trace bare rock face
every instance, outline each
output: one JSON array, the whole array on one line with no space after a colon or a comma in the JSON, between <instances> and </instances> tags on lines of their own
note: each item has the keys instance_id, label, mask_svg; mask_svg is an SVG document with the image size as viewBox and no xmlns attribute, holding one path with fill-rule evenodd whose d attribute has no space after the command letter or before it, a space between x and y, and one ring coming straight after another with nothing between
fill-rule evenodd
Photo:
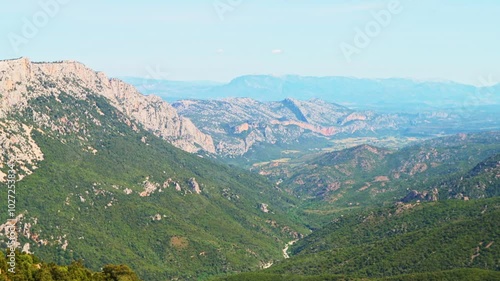
<instances>
[{"instance_id":1,"label":"bare rock face","mask_svg":"<svg viewBox=\"0 0 500 281\"><path fill-rule=\"evenodd\" d=\"M172 104L178 111L180 115L191 118L200 130L212 136L216 143L216 150L219 155L231 156L240 156L245 154L253 147L259 144L274 144L278 142L284 144L295 144L304 138L322 140L330 138L340 134L352 135L357 134L372 134L377 131L397 130L409 122L406 118L395 115L382 115L367 111L357 112L340 105L319 100L302 101L289 98L278 102L261 102L248 98L228 98L221 100L186 100L178 101Z\"/></svg>"},{"instance_id":2,"label":"bare rock face","mask_svg":"<svg viewBox=\"0 0 500 281\"><path fill-rule=\"evenodd\" d=\"M157 190L159 186L159 184L150 182L148 177L147 179L143 182L144 190L144 191L140 193L141 198L142 197L146 197L149 196Z\"/></svg>"},{"instance_id":3,"label":"bare rock face","mask_svg":"<svg viewBox=\"0 0 500 281\"><path fill-rule=\"evenodd\" d=\"M12 161L19 170L18 173L18 180L22 180L25 176L30 174L37 168L36 163L43 160L44 156L39 146L36 144L31 135L32 127L13 121L0 121L0 146L2 151L0 153L0 168L4 167L5 163ZM6 182L7 180L6 174L0 171L0 182Z\"/></svg>"},{"instance_id":4,"label":"bare rock face","mask_svg":"<svg viewBox=\"0 0 500 281\"><path fill-rule=\"evenodd\" d=\"M426 197L423 194L415 190L411 190L401 201L401 202L406 203L416 200L422 200Z\"/></svg>"},{"instance_id":5,"label":"bare rock face","mask_svg":"<svg viewBox=\"0 0 500 281\"><path fill-rule=\"evenodd\" d=\"M433 190L429 192L427 191L419 192L415 190L410 191L402 200L401 198L401 202L406 203L417 200L434 201L438 201L439 199L439 193L438 189L434 188Z\"/></svg>"},{"instance_id":6,"label":"bare rock face","mask_svg":"<svg viewBox=\"0 0 500 281\"><path fill-rule=\"evenodd\" d=\"M194 177L189 180L189 184L193 191L193 192L197 194L201 194L201 191L200 186Z\"/></svg>"},{"instance_id":7,"label":"bare rock face","mask_svg":"<svg viewBox=\"0 0 500 281\"><path fill-rule=\"evenodd\" d=\"M168 141L177 147L189 152L195 152L203 150L213 153L215 149L212 138L199 130L189 119L179 116L176 109L156 96L145 96L139 93L133 86L129 85L118 79L109 79L103 72L96 72L75 61L66 61L50 63L32 63L26 57L21 59L0 61L0 118L4 117L11 111L25 108L29 100L40 96L57 95L61 92L65 92L79 99L85 99L87 95L92 94L100 95L108 99L110 103L128 117L136 121L156 135Z\"/></svg>"},{"instance_id":8,"label":"bare rock face","mask_svg":"<svg viewBox=\"0 0 500 281\"><path fill-rule=\"evenodd\" d=\"M261 202L260 209L261 211L265 213L269 213L268 204L262 203Z\"/></svg>"},{"instance_id":9,"label":"bare rock face","mask_svg":"<svg viewBox=\"0 0 500 281\"><path fill-rule=\"evenodd\" d=\"M434 188L430 194L427 196L429 196L429 200L432 201L438 201L439 199L439 192L437 188Z\"/></svg>"},{"instance_id":10,"label":"bare rock face","mask_svg":"<svg viewBox=\"0 0 500 281\"><path fill-rule=\"evenodd\" d=\"M250 129L250 125L246 122L242 124L235 127L234 132L236 134L240 134L240 133L248 131Z\"/></svg>"}]
</instances>

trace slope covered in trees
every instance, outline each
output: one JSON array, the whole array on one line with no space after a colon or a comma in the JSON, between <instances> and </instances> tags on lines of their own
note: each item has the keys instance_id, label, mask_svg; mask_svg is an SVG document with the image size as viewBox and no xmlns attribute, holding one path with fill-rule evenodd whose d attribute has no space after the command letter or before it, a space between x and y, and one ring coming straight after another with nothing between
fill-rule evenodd
<instances>
[{"instance_id":1,"label":"slope covered in trees","mask_svg":"<svg viewBox=\"0 0 500 281\"><path fill-rule=\"evenodd\" d=\"M43 262L37 257L33 255L17 252L16 255L15 269L10 271L9 259L6 258L4 253L0 251L0 280L3 281L140 281L139 277L126 265L105 265L100 272L95 272L87 268L79 261L75 261L66 266L57 265L54 263L47 263Z\"/></svg>"},{"instance_id":2,"label":"slope covered in trees","mask_svg":"<svg viewBox=\"0 0 500 281\"><path fill-rule=\"evenodd\" d=\"M144 280L204 278L218 273L246 271L259 268L269 261L282 258L282 248L285 243L298 237L307 230L286 214L289 209L295 209L295 199L277 188L264 178L237 168L216 164L200 156L187 153L176 148L150 133L115 109L105 98L90 94L83 100L61 91L57 96L43 96L30 100L25 110L13 113L2 121L8 138L32 138L43 154L43 160L30 164L17 163L17 208L19 235L22 248L29 244L31 250L45 260L65 264L81 259L85 265L97 271L104 263L131 265ZM10 145L8 155L22 155L17 142ZM9 124L22 124L23 130L9 131ZM0 206L7 206L6 197L0 196ZM44 111L43 123L35 115ZM1 212L0 221L7 221L6 213ZM8 167L4 166L2 171L7 174Z\"/></svg>"},{"instance_id":3,"label":"slope covered in trees","mask_svg":"<svg viewBox=\"0 0 500 281\"><path fill-rule=\"evenodd\" d=\"M405 204L401 203L389 208L380 208L339 217L328 225L299 241L292 248L292 257L258 274L274 274L278 276L300 276L306 280L357 280L362 278L389 280L452 280L474 280L472 272L485 274L485 280L497 280L500 270L500 246L498 242L500 237L500 197L467 201L449 200L438 202ZM336 276L340 279L323 279L317 276Z\"/></svg>"}]
</instances>

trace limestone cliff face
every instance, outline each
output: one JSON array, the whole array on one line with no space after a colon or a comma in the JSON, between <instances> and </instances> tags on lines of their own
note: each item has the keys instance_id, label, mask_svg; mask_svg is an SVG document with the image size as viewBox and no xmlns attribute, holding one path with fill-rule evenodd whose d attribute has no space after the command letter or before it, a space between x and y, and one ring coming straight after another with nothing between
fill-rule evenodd
<instances>
[{"instance_id":1,"label":"limestone cliff face","mask_svg":"<svg viewBox=\"0 0 500 281\"><path fill-rule=\"evenodd\" d=\"M18 180L22 180L25 176L30 174L37 168L36 163L43 160L44 156L40 148L33 139L31 135L31 132L33 128L15 121L2 120L4 121L0 121L0 149L2 150L0 154L0 168L4 168L4 165L9 162L14 163L18 170ZM0 182L6 182L8 175L0 171Z\"/></svg>"},{"instance_id":2,"label":"limestone cliff face","mask_svg":"<svg viewBox=\"0 0 500 281\"><path fill-rule=\"evenodd\" d=\"M261 102L247 98L230 98L222 100L183 100L172 103L181 115L192 119L195 124L205 133L210 134L216 142L216 150L219 155L231 156L240 156L245 154L251 149L260 144L270 144L291 145L298 144L304 140L316 140L319 144L326 139L333 138L339 135L352 135L356 136L371 135L377 132L396 131L408 126L409 122L406 118L396 115L378 114L367 111L355 111L340 105L315 99L307 101L302 101L290 98L276 102Z\"/></svg>"},{"instance_id":3,"label":"limestone cliff face","mask_svg":"<svg viewBox=\"0 0 500 281\"><path fill-rule=\"evenodd\" d=\"M114 106L128 117L135 120L149 130L176 146L188 152L196 152L200 150L215 152L215 148L211 136L204 134L187 118L178 115L177 110L157 96L145 96L138 92L133 86L129 85L118 79L111 79L101 72L96 72L75 61L66 61L50 63L34 63L25 58L13 60L0 61L0 118L5 117L7 113L21 109L26 106L28 101L33 98L46 95L57 95L62 91L84 100L88 94L96 94L107 98Z\"/></svg>"}]
</instances>

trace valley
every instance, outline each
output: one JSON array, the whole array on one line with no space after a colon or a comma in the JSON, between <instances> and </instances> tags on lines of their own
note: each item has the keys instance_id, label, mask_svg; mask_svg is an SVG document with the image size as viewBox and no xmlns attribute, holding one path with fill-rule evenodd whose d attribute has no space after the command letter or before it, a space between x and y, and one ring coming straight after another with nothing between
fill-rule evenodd
<instances>
[{"instance_id":1,"label":"valley","mask_svg":"<svg viewBox=\"0 0 500 281\"><path fill-rule=\"evenodd\" d=\"M8 161L15 163L17 187L17 248L28 255L19 255L19 261L26 260L23 270L29 280L41 280L39 275L71 270L82 280L105 280L103 274L116 275L116 265L124 264L125 280L397 280L422 280L441 277L445 280L469 280L470 276L483 276L492 280L498 277L500 252L499 248L500 142L497 113L486 110L463 122L461 115L445 108L417 113L355 108L319 99L302 100L288 97L280 101L260 101L249 97L206 100L178 100L171 104L153 95L145 96L130 85L73 61L39 63L23 58L0 61L0 142L3 148L0 182L8 184ZM7 246L8 216L0 213L0 244ZM4 280L23 280L5 272L5 263L0 259L0 277ZM204 90L222 85L182 86L179 91ZM5 197L0 197L0 206L8 205Z\"/></svg>"},{"instance_id":2,"label":"valley","mask_svg":"<svg viewBox=\"0 0 500 281\"><path fill-rule=\"evenodd\" d=\"M35 1L4 1L0 7L0 183L0 281L500 281L500 51L500 1L409 1L401 0L311 1L253 1L231 0L191 1L98 1L41 0Z\"/></svg>"}]
</instances>

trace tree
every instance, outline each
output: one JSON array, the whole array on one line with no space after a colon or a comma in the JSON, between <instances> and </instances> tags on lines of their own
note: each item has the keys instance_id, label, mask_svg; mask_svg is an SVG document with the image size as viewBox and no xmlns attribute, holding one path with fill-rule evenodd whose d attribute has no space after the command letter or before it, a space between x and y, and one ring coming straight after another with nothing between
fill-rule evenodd
<instances>
[{"instance_id":1,"label":"tree","mask_svg":"<svg viewBox=\"0 0 500 281\"><path fill-rule=\"evenodd\" d=\"M103 268L103 272L106 281L141 281L138 277L128 266L124 265L107 265Z\"/></svg>"}]
</instances>

